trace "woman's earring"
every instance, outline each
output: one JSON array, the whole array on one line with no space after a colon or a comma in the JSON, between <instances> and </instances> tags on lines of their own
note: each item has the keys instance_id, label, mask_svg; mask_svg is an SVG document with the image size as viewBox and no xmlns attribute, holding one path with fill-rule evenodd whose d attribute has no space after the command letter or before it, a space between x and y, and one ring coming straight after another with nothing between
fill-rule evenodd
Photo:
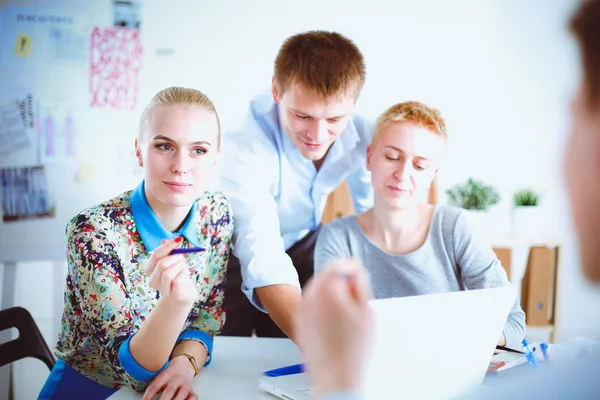
<instances>
[{"instance_id":1,"label":"woman's earring","mask_svg":"<svg viewBox=\"0 0 600 400\"><path fill-rule=\"evenodd\" d=\"M141 157L138 157L138 163L140 167L143 167L143 165Z\"/></svg>"}]
</instances>

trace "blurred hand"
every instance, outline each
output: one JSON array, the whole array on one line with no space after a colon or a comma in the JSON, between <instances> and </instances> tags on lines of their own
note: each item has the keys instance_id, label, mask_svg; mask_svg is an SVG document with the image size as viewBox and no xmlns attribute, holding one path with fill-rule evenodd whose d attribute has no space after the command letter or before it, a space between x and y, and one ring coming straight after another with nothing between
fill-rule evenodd
<instances>
[{"instance_id":1,"label":"blurred hand","mask_svg":"<svg viewBox=\"0 0 600 400\"><path fill-rule=\"evenodd\" d=\"M179 246L183 239L180 235L179 237L168 241L163 240L158 248L151 254L146 267L146 272L150 277L149 285L160 293L161 299L165 298L178 305L185 306L191 306L198 296L197 289L191 279L187 263L183 254L169 255L170 252Z\"/></svg>"},{"instance_id":2,"label":"blurred hand","mask_svg":"<svg viewBox=\"0 0 600 400\"><path fill-rule=\"evenodd\" d=\"M370 279L368 273L356 260L336 260L328 265L322 273L305 286L303 298L295 323L297 342L306 360L306 366L320 396L339 392L352 391L358 393L364 377L366 364L369 360L372 349L373 331L373 318L368 302L371 297Z\"/></svg>"},{"instance_id":3,"label":"blurred hand","mask_svg":"<svg viewBox=\"0 0 600 400\"><path fill-rule=\"evenodd\" d=\"M156 398L162 400L169 400L173 399L180 400L197 400L198 398L193 391L192 384L194 374L194 370L187 358L183 357L175 357L169 363L167 368L155 377L144 393L143 400L149 400L154 399L154 396L162 392L161 396Z\"/></svg>"}]
</instances>

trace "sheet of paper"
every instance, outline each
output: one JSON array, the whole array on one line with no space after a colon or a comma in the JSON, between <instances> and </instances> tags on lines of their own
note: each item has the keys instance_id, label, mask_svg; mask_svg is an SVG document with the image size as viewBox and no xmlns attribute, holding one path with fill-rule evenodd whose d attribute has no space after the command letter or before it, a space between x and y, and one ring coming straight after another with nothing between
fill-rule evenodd
<instances>
[{"instance_id":1,"label":"sheet of paper","mask_svg":"<svg viewBox=\"0 0 600 400\"><path fill-rule=\"evenodd\" d=\"M5 78L0 83L5 85L3 100L0 104L0 168L21 167L35 165L39 165L38 152L38 140L36 128L36 97L28 87L18 86L12 86Z\"/></svg>"},{"instance_id":2,"label":"sheet of paper","mask_svg":"<svg viewBox=\"0 0 600 400\"><path fill-rule=\"evenodd\" d=\"M49 199L45 171L43 166L34 166L31 167L0 169L0 180L2 183L2 217L4 222L13 222L21 220L40 218L48 218L53 216L54 210Z\"/></svg>"},{"instance_id":3,"label":"sheet of paper","mask_svg":"<svg viewBox=\"0 0 600 400\"><path fill-rule=\"evenodd\" d=\"M40 141L40 163L45 164L64 161L75 157L75 144L77 132L77 125L74 119L72 111L63 107L46 103L40 105L39 137Z\"/></svg>"},{"instance_id":4,"label":"sheet of paper","mask_svg":"<svg viewBox=\"0 0 600 400\"><path fill-rule=\"evenodd\" d=\"M94 164L92 163L82 163L79 167L77 173L76 180L81 183L83 183L90 182L94 180Z\"/></svg>"},{"instance_id":5,"label":"sheet of paper","mask_svg":"<svg viewBox=\"0 0 600 400\"><path fill-rule=\"evenodd\" d=\"M35 106L33 95L23 88L16 88L12 90L15 94L15 100L20 112L25 128L34 128L36 119Z\"/></svg>"},{"instance_id":6,"label":"sheet of paper","mask_svg":"<svg viewBox=\"0 0 600 400\"><path fill-rule=\"evenodd\" d=\"M0 155L7 156L12 153L28 148L30 144L19 107L15 103L2 106L0 106Z\"/></svg>"},{"instance_id":7,"label":"sheet of paper","mask_svg":"<svg viewBox=\"0 0 600 400\"><path fill-rule=\"evenodd\" d=\"M22 72L26 70L32 71L38 65L53 65L57 63L74 63L78 66L84 67L88 61L89 47L89 36L91 29L91 17L78 10L62 8L25 7L13 6L7 6L0 9L0 23L2 30L0 37L0 68L15 70Z\"/></svg>"},{"instance_id":8,"label":"sheet of paper","mask_svg":"<svg viewBox=\"0 0 600 400\"><path fill-rule=\"evenodd\" d=\"M52 52L51 56L55 62L62 62L85 63L87 62L89 55L89 35L77 31L73 29L54 27L50 29L50 35Z\"/></svg>"},{"instance_id":9,"label":"sheet of paper","mask_svg":"<svg viewBox=\"0 0 600 400\"><path fill-rule=\"evenodd\" d=\"M95 108L134 109L137 105L139 85L139 74L141 67L143 51L140 31L136 29L95 27L92 32L90 43L90 63L89 76L91 100L91 107Z\"/></svg>"},{"instance_id":10,"label":"sheet of paper","mask_svg":"<svg viewBox=\"0 0 600 400\"><path fill-rule=\"evenodd\" d=\"M14 54L19 57L28 58L30 54L33 42L33 38L32 36L19 33L17 39L14 49Z\"/></svg>"}]
</instances>

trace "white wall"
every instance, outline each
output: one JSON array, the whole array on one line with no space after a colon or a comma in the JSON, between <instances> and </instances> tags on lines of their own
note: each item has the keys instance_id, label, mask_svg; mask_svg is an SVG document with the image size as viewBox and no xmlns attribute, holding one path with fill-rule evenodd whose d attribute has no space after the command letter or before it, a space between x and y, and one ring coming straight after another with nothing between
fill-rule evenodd
<instances>
[{"instance_id":1,"label":"white wall","mask_svg":"<svg viewBox=\"0 0 600 400\"><path fill-rule=\"evenodd\" d=\"M174 0L171 8L153 12L150 6L146 7L145 24L165 28L146 32L150 61L143 74L154 77L144 89L146 98L165 85L178 84L202 88L214 98L226 127L246 112L247 100L256 92L269 86L276 50L286 36L309 29L337 30L353 39L363 51L367 64L367 82L358 104L358 109L372 118L393 103L410 99L421 100L441 109L448 121L450 138L448 159L440 181L442 190L473 175L497 186L504 200L491 212L496 230L501 233L509 232L510 194L523 186L533 186L543 193L544 231L564 238L561 299L561 337L566 338L579 335L597 336L600 329L600 296L581 276L562 174L562 149L569 123L568 106L578 75L577 53L567 30L567 20L576 2L565 0L549 3L542 0L523 2L515 0L445 2L432 0L418 1L306 1L300 5L274 0L251 2L222 1L199 4L192 1ZM175 55L169 58L155 56L156 48L175 48ZM178 74L165 73L176 68Z\"/></svg>"},{"instance_id":2,"label":"white wall","mask_svg":"<svg viewBox=\"0 0 600 400\"><path fill-rule=\"evenodd\" d=\"M497 186L502 191L503 201L492 212L496 230L507 233L511 192L523 186L534 186L544 193L545 230L564 238L564 262L561 280L561 338L581 335L596 336L600 329L600 296L581 276L562 175L562 151L568 124L568 102L578 74L575 49L567 33L566 20L575 2L566 0L521 2L516 0L466 0L451 2L432 0L307 1L295 3L274 0L201 2L193 0L145 0L143 7L143 31L146 56L141 76L140 108L159 89L172 85L185 85L200 88L211 96L218 107L224 126L230 125L246 111L248 101L256 92L269 87L276 51L284 38L297 32L312 29L336 30L351 37L363 51L367 64L367 83L358 104L359 110L372 117L393 103L410 99L423 101L441 109L448 121L450 132L449 155L440 182L442 190L473 175ZM50 264L38 263L19 266L16 304L26 304L42 322L47 315L46 303L60 296L61 285L47 285L54 280ZM133 120L117 121L117 114L93 128L95 133L110 128L112 140L128 140L135 135ZM27 2L27 4L74 5L105 15L109 0L97 0L87 3L54 0ZM124 185L98 176L104 186L95 188L94 199L111 196ZM48 341L52 344L60 315L52 315L53 320L45 329ZM24 379L18 383L19 389L37 393ZM174 49L171 56L158 56L157 50ZM26 2L5 1L2 4L22 4ZM112 151L109 143L99 151Z\"/></svg>"}]
</instances>

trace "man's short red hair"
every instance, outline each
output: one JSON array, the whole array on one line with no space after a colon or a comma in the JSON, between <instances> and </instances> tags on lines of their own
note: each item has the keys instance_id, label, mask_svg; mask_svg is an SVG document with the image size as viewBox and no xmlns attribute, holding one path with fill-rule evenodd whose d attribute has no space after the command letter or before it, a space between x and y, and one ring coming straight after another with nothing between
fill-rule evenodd
<instances>
[{"instance_id":1,"label":"man's short red hair","mask_svg":"<svg viewBox=\"0 0 600 400\"><path fill-rule=\"evenodd\" d=\"M275 61L274 77L277 91L282 95L295 83L312 92L319 98L326 99L350 93L357 97L363 87L366 73L364 59L358 48L351 40L336 32L318 31L310 31L292 36L285 40L279 51Z\"/></svg>"}]
</instances>

